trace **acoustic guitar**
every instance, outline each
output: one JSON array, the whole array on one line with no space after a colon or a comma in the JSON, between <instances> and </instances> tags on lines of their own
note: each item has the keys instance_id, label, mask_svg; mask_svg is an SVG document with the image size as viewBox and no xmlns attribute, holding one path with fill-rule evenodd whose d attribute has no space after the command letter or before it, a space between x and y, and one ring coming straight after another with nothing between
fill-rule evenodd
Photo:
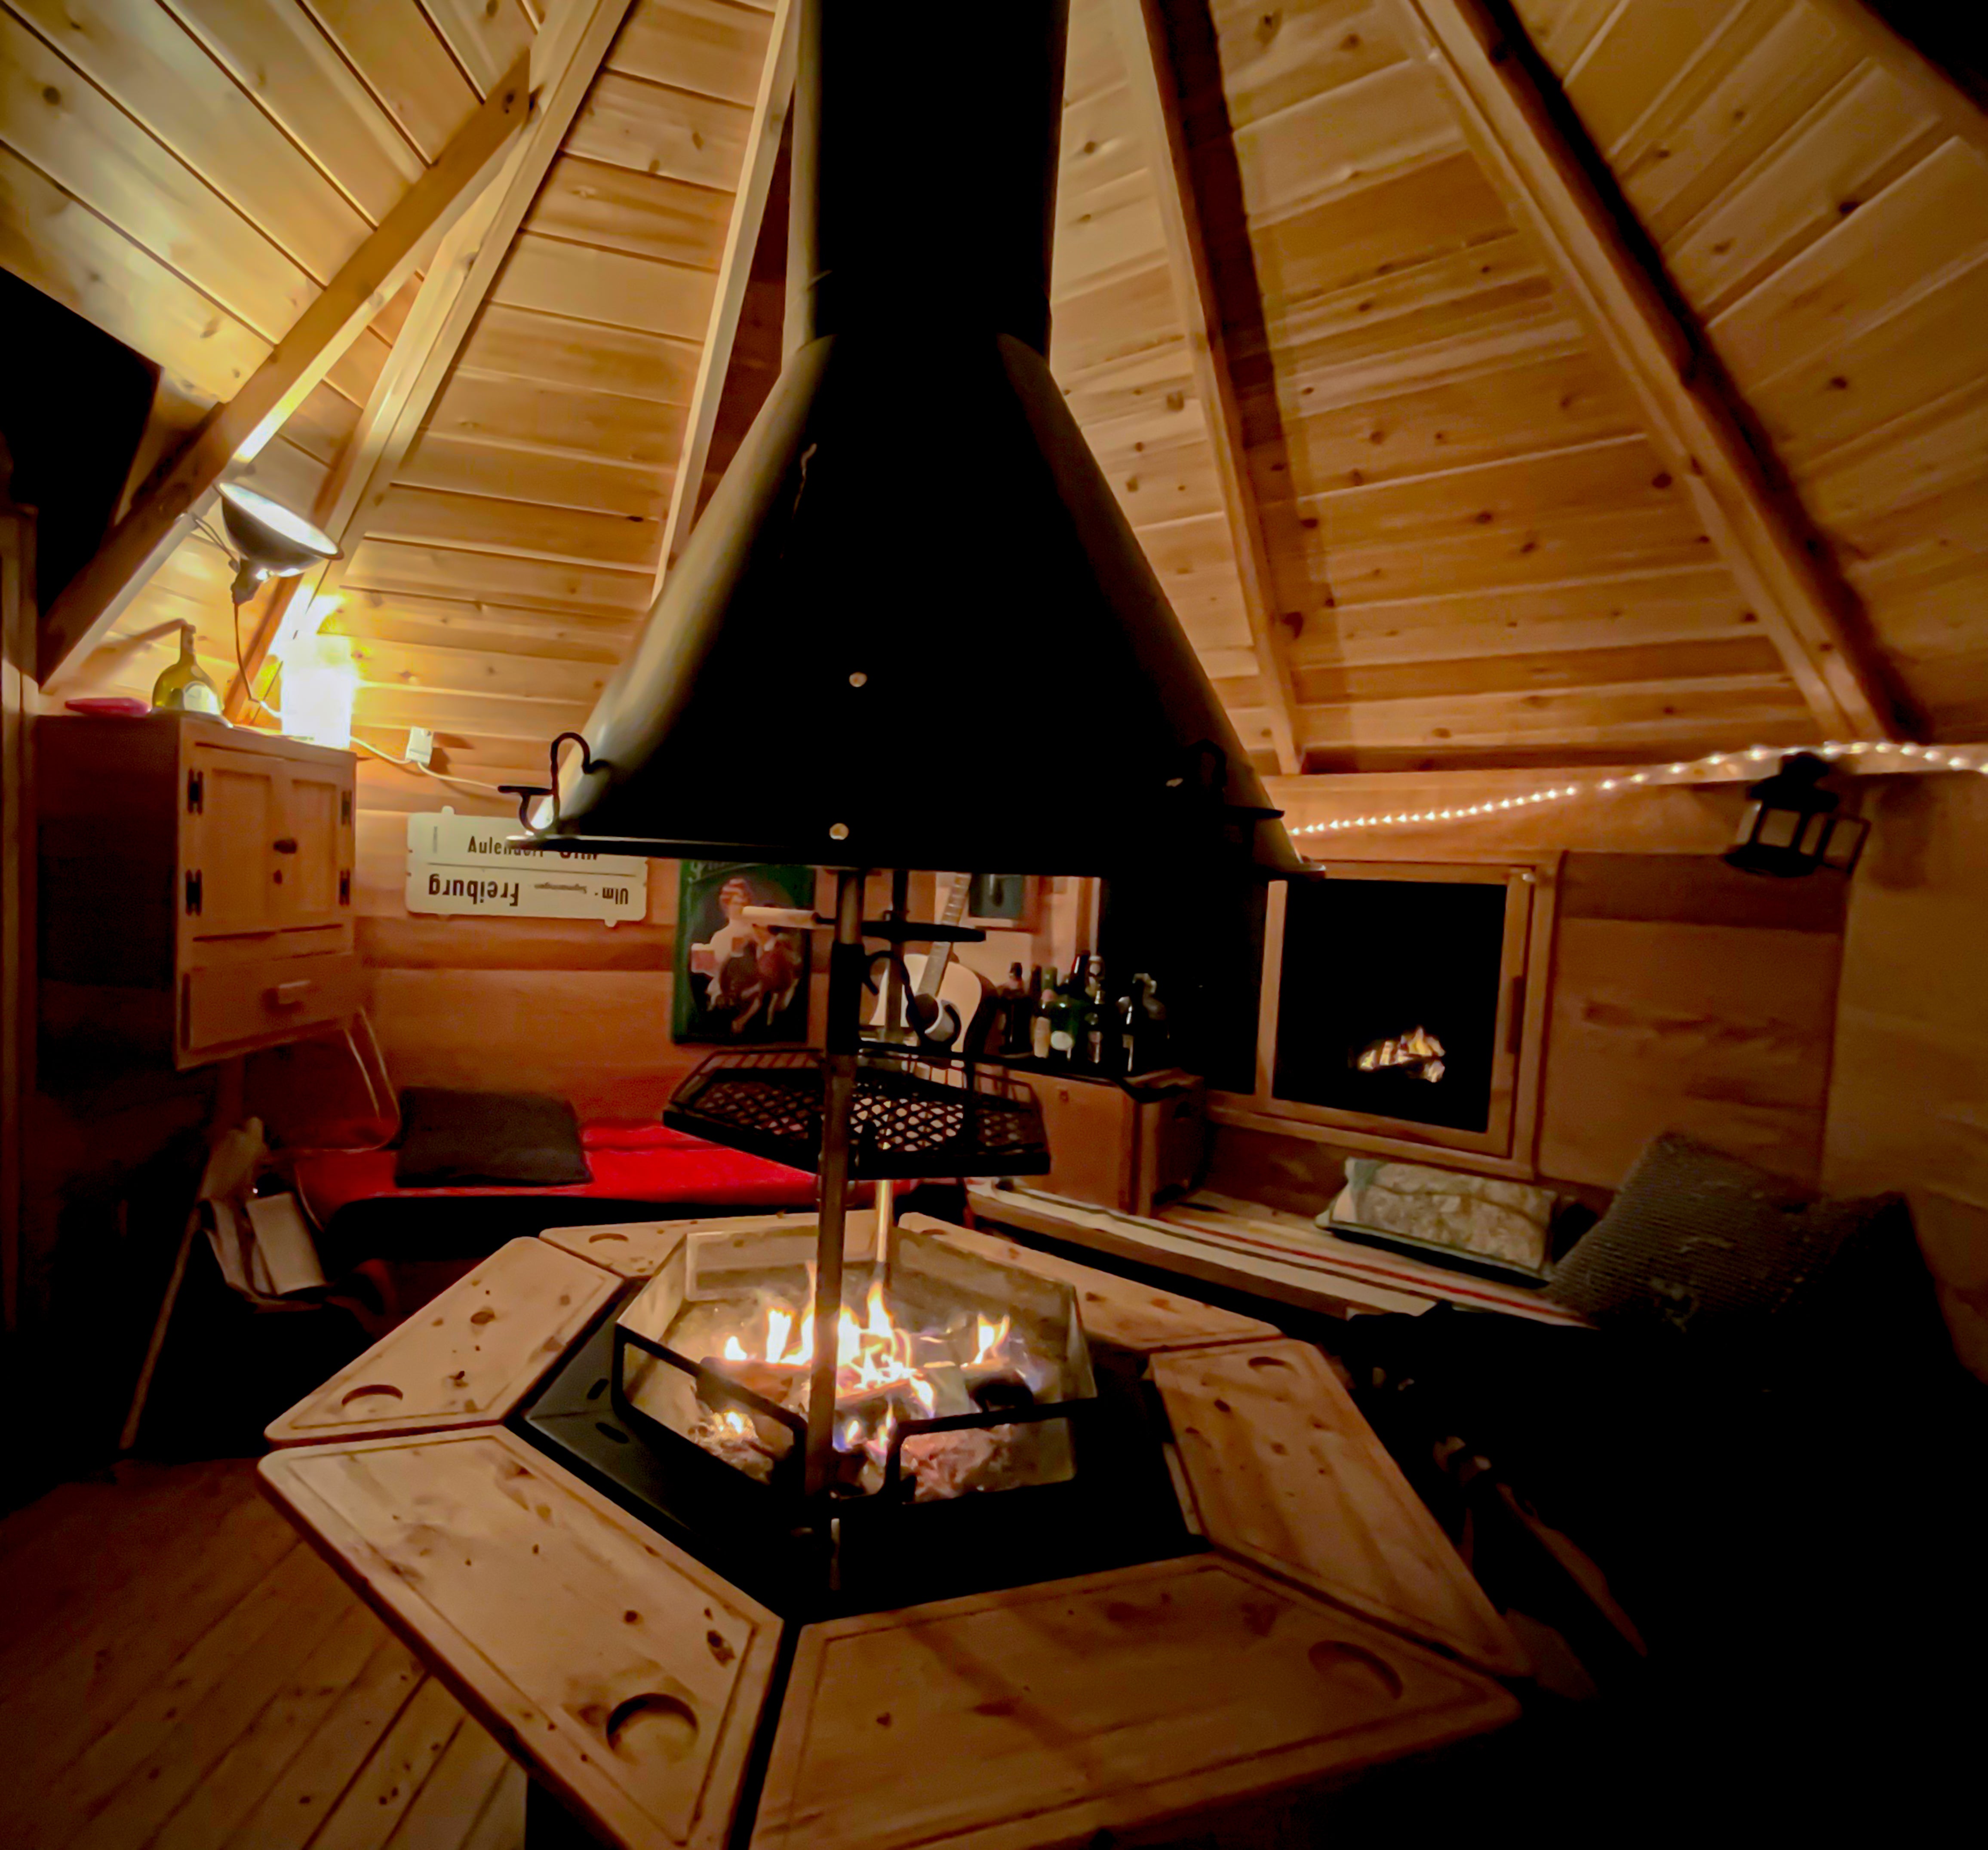
<instances>
[{"instance_id":1,"label":"acoustic guitar","mask_svg":"<svg viewBox=\"0 0 1988 1850\"><path fill-rule=\"evenodd\" d=\"M881 957L873 963L873 981L879 993L870 1025L874 1030L908 1035L928 1045L946 1049L971 1042L972 1028L981 1018L993 991L987 980L953 957L954 943L942 940L929 954L910 954L904 958L905 976L902 1004L894 1021L889 1018L888 958ZM966 913L972 875L955 875L940 922L956 927Z\"/></svg>"}]
</instances>

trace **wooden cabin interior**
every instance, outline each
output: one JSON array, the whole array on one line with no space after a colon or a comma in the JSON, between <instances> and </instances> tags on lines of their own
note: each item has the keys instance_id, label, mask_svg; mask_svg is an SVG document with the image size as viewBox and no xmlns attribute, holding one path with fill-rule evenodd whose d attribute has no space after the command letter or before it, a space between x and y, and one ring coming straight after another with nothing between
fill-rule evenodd
<instances>
[{"instance_id":1,"label":"wooden cabin interior","mask_svg":"<svg viewBox=\"0 0 1988 1850\"><path fill-rule=\"evenodd\" d=\"M1144 1845L1291 1850L1345 1831L1679 1837L1712 1828L1926 1838L1977 1809L1988 1343L1988 39L1939 0L0 0L0 1286L11 1435L0 1509L0 1842L42 1850L800 1850ZM1036 518L972 522L1023 478L1057 484Z\"/></svg>"}]
</instances>

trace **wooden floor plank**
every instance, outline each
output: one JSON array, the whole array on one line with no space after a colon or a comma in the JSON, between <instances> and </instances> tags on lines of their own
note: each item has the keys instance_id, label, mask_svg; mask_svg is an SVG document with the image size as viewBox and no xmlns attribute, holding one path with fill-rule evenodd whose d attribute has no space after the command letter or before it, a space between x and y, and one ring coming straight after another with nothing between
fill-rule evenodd
<instances>
[{"instance_id":1,"label":"wooden floor plank","mask_svg":"<svg viewBox=\"0 0 1988 1850\"><path fill-rule=\"evenodd\" d=\"M390 1638L377 1649L357 1680L323 1721L245 1821L225 1841L219 1850L305 1850L424 1680L418 1661L404 1646Z\"/></svg>"},{"instance_id":2,"label":"wooden floor plank","mask_svg":"<svg viewBox=\"0 0 1988 1850\"><path fill-rule=\"evenodd\" d=\"M126 1781L174 1736L186 1713L231 1673L236 1665L272 1628L289 1624L295 1602L306 1597L322 1569L306 1548L291 1549L250 1593L200 1637L191 1649L119 1713L74 1718L69 1731L55 1734L39 1766L32 1814L37 1833L51 1843L66 1841L108 1804ZM63 1753L81 1733L86 1719L97 1730L73 1755Z\"/></svg>"},{"instance_id":3,"label":"wooden floor plank","mask_svg":"<svg viewBox=\"0 0 1988 1850\"><path fill-rule=\"evenodd\" d=\"M442 1684L428 1678L421 1686L309 1844L309 1850L381 1850L461 1729L470 1723L464 1710Z\"/></svg>"},{"instance_id":4,"label":"wooden floor plank","mask_svg":"<svg viewBox=\"0 0 1988 1850\"><path fill-rule=\"evenodd\" d=\"M240 1825L288 1768L322 1721L361 1676L389 1636L380 1622L362 1607L342 1601L340 1614L316 1649L304 1657L276 1694L188 1795L153 1840L151 1850L212 1850Z\"/></svg>"},{"instance_id":5,"label":"wooden floor plank","mask_svg":"<svg viewBox=\"0 0 1988 1850\"><path fill-rule=\"evenodd\" d=\"M467 1717L388 1840L386 1850L459 1850L509 1764L501 1747L481 1726Z\"/></svg>"},{"instance_id":6,"label":"wooden floor plank","mask_svg":"<svg viewBox=\"0 0 1988 1850\"><path fill-rule=\"evenodd\" d=\"M463 1843L461 1850L527 1850L525 1838L525 1815L527 1778L522 1768L508 1761L481 1813Z\"/></svg>"},{"instance_id":7,"label":"wooden floor plank","mask_svg":"<svg viewBox=\"0 0 1988 1850\"><path fill-rule=\"evenodd\" d=\"M127 1850L148 1843L286 1685L300 1657L307 1657L349 1609L335 1586L319 1592L315 1582L310 1592L286 1602L274 1621L206 1695L181 1712L171 1734L122 1782L110 1801L70 1842L70 1850Z\"/></svg>"},{"instance_id":8,"label":"wooden floor plank","mask_svg":"<svg viewBox=\"0 0 1988 1850\"><path fill-rule=\"evenodd\" d=\"M27 1526L44 1504L59 1502L67 1515L27 1540L5 1561L10 1585L34 1587L35 1598L11 1601L0 1612L0 1686L12 1686L16 1649L24 1649L31 1661L46 1663L56 1639L72 1631L85 1609L99 1609L113 1591L155 1571L160 1545L185 1530L209 1530L237 1505L257 1501L252 1467L244 1460L172 1467L120 1465L114 1481L65 1485L0 1527Z\"/></svg>"},{"instance_id":9,"label":"wooden floor plank","mask_svg":"<svg viewBox=\"0 0 1988 1850\"><path fill-rule=\"evenodd\" d=\"M159 1681L297 1544L273 1511L245 1504L171 1561L140 1598L112 1601L53 1662L15 1684L15 1694L0 1709L0 1737L32 1742L35 1764L45 1777L69 1764ZM0 1785L0 1842L3 1842L23 1803L32 1804L41 1780Z\"/></svg>"}]
</instances>

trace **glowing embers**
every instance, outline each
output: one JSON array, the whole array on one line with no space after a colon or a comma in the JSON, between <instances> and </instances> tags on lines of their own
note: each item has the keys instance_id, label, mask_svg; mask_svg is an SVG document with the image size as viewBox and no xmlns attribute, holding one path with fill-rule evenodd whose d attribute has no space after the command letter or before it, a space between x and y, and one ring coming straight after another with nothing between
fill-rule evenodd
<instances>
[{"instance_id":1,"label":"glowing embers","mask_svg":"<svg viewBox=\"0 0 1988 1850\"><path fill-rule=\"evenodd\" d=\"M1406 1035L1384 1038L1370 1044L1357 1055L1354 1063L1361 1072L1391 1069L1407 1069L1418 1077L1432 1083L1440 1080L1444 1075L1445 1050L1442 1043L1419 1025Z\"/></svg>"},{"instance_id":2,"label":"glowing embers","mask_svg":"<svg viewBox=\"0 0 1988 1850\"><path fill-rule=\"evenodd\" d=\"M837 1495L928 1501L1067 1480L1074 1472L1070 1421L1095 1391L1070 1289L901 1230L886 1264L854 1251L847 1255L835 1349ZM796 1495L815 1342L812 1312L814 1231L806 1228L691 1236L622 1317L616 1334L615 1406L658 1450L684 1440L777 1493Z\"/></svg>"}]
</instances>

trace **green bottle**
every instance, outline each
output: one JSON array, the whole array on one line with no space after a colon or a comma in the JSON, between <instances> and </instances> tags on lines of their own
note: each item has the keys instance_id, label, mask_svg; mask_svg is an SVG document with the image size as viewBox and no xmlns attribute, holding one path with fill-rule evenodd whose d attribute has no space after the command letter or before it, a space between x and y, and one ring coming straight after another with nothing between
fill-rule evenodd
<instances>
[{"instance_id":1,"label":"green bottle","mask_svg":"<svg viewBox=\"0 0 1988 1850\"><path fill-rule=\"evenodd\" d=\"M218 717L222 711L221 697L213 682L199 667L194 654L194 631L191 624L181 624L180 657L158 676L151 694L151 704L154 710L194 712Z\"/></svg>"}]
</instances>

